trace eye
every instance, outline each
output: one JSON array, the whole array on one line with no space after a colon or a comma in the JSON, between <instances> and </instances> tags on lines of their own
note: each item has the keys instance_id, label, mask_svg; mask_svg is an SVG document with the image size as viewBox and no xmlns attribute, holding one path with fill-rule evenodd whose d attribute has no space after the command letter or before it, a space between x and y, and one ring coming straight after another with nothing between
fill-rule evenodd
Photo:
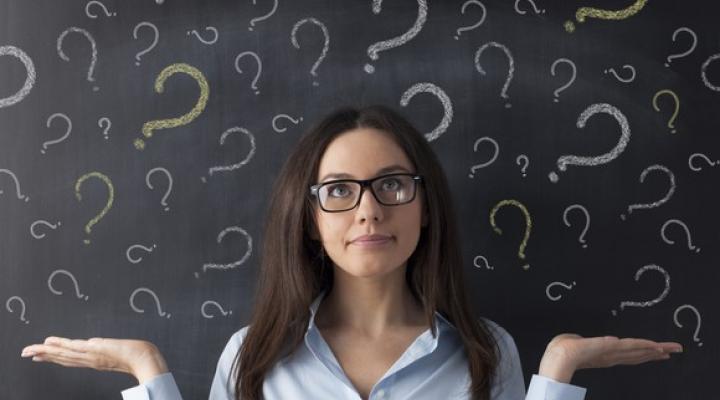
<instances>
[{"instance_id":1,"label":"eye","mask_svg":"<svg viewBox=\"0 0 720 400\"><path fill-rule=\"evenodd\" d=\"M348 194L343 195L343 194L336 195L335 189L340 189L342 192L343 190L349 192L348 188L346 184L333 184L328 187L328 192L330 196L335 197L344 197Z\"/></svg>"},{"instance_id":2,"label":"eye","mask_svg":"<svg viewBox=\"0 0 720 400\"><path fill-rule=\"evenodd\" d=\"M382 186L383 190L396 190L403 186L402 185L402 184L398 179L394 178L387 178L382 181ZM390 184L387 187L386 184Z\"/></svg>"}]
</instances>

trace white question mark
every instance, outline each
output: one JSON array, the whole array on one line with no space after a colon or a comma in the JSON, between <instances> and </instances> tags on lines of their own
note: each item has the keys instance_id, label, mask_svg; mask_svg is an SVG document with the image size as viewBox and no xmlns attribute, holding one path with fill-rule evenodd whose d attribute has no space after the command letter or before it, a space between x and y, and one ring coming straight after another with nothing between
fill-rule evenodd
<instances>
[{"instance_id":1,"label":"white question mark","mask_svg":"<svg viewBox=\"0 0 720 400\"><path fill-rule=\"evenodd\" d=\"M569 285L562 282L557 281L550 283L546 288L546 295L549 299L553 301L557 301L561 299L563 295L557 294L559 295L554 296L550 294L550 289L555 286L560 286L570 290L576 285L576 282L574 281L570 284Z\"/></svg>"},{"instance_id":2,"label":"white question mark","mask_svg":"<svg viewBox=\"0 0 720 400\"><path fill-rule=\"evenodd\" d=\"M155 249L157 248L156 244L152 244L151 247L147 247L139 244L135 244L128 247L126 251L126 259L130 262L134 264L136 264L142 261L144 259L141 257L137 258L133 258L130 254L132 250L137 249L141 249L149 253L150 253Z\"/></svg>"},{"instance_id":3,"label":"white question mark","mask_svg":"<svg viewBox=\"0 0 720 400\"><path fill-rule=\"evenodd\" d=\"M296 37L297 32L300 27L301 26L306 23L312 23L320 27L323 33L324 38L324 42L323 49L320 56L315 62L312 67L310 72L312 76L317 77L317 73L316 71L319 65L323 60L328 52L330 39L328 31L325 25L321 22L316 19L317 18L306 18L299 21L294 25L291 34L291 41L293 45L296 49L300 49L300 47ZM313 85L318 87L318 82L314 80Z\"/></svg>"},{"instance_id":4,"label":"white question mark","mask_svg":"<svg viewBox=\"0 0 720 400\"><path fill-rule=\"evenodd\" d=\"M97 52L96 45L95 41L89 32L81 28L75 27L71 27L66 30L62 32L58 38L56 47L59 55L62 60L69 62L70 59L65 54L62 49L62 44L64 40L65 36L72 32L79 33L83 35L87 38L91 45L92 54L91 58L91 62L88 71L87 80L93 83L96 79L92 76L97 59ZM95 91L99 90L98 86L94 86L93 89Z\"/></svg>"},{"instance_id":5,"label":"white question mark","mask_svg":"<svg viewBox=\"0 0 720 400\"><path fill-rule=\"evenodd\" d=\"M135 312L140 313L144 313L144 310L139 308L135 306L134 302L134 298L138 292L143 292L147 293L152 296L155 301L157 308L159 316L167 318L171 318L171 314L164 311L161 308L160 302L156 294L150 289L143 287L141 287L134 290L131 295L129 299L129 303L131 307Z\"/></svg>"},{"instance_id":6,"label":"white question mark","mask_svg":"<svg viewBox=\"0 0 720 400\"><path fill-rule=\"evenodd\" d=\"M435 95L440 101L443 106L444 112L443 117L439 125L430 132L424 134L427 141L429 142L435 140L446 131L453 117L453 109L451 100L447 94L439 87L433 83L425 82L415 84L405 91L401 97L400 102L401 106L406 107L415 95L422 92L426 92Z\"/></svg>"},{"instance_id":7,"label":"white question mark","mask_svg":"<svg viewBox=\"0 0 720 400\"><path fill-rule=\"evenodd\" d=\"M656 164L648 167L642 172L640 178L640 182L643 183L646 176L650 171L655 171L655 170L663 172L668 175L670 182L670 187L667 192L665 196L661 199L651 203L645 204L633 204L628 207L628 214L631 214L634 209L648 209L657 207L663 204L669 200L673 194L676 187L674 174L667 167L660 165ZM621 214L621 219L625 220L626 218L625 214Z\"/></svg>"},{"instance_id":8,"label":"white question mark","mask_svg":"<svg viewBox=\"0 0 720 400\"><path fill-rule=\"evenodd\" d=\"M209 45L215 44L217 42L219 34L217 29L211 26L209 26L204 29L213 33L213 38L211 39L206 39L202 38L196 30L187 31L187 35L195 35L195 36L198 40L204 44Z\"/></svg>"},{"instance_id":9,"label":"white question mark","mask_svg":"<svg viewBox=\"0 0 720 400\"><path fill-rule=\"evenodd\" d=\"M567 218L568 214L571 210L578 209L582 211L585 216L585 226L579 238L579 242L582 243L582 248L587 248L586 242L584 238L585 234L586 234L590 224L590 216L586 208L579 204L574 204L567 207L564 211L563 216L563 220L566 226L569 227L571 226Z\"/></svg>"},{"instance_id":10,"label":"white question mark","mask_svg":"<svg viewBox=\"0 0 720 400\"><path fill-rule=\"evenodd\" d=\"M681 328L684 326L678 321L678 316L679 312L685 309L690 309L695 315L697 320L697 324L696 328L694 332L693 339L695 342L699 342L697 346L702 346L704 343L700 342L698 336L701 324L701 317L699 311L693 306L689 304L685 304L677 308L674 312L673 316L674 322L677 327Z\"/></svg>"},{"instance_id":11,"label":"white question mark","mask_svg":"<svg viewBox=\"0 0 720 400\"><path fill-rule=\"evenodd\" d=\"M35 84L36 76L34 65L31 58L22 50L14 46L0 46L0 56L9 55L18 58L23 64L26 70L27 76L22 88L12 96L0 99L0 108L8 107L21 101L27 96Z\"/></svg>"},{"instance_id":12,"label":"white question mark","mask_svg":"<svg viewBox=\"0 0 720 400\"><path fill-rule=\"evenodd\" d=\"M232 315L232 310L228 311L226 311L222 308L220 304L216 302L211 300L204 301L201 307L201 314L202 314L204 318L211 319L215 316L206 312L206 306L211 305L216 307L219 309L223 316Z\"/></svg>"},{"instance_id":13,"label":"white question mark","mask_svg":"<svg viewBox=\"0 0 720 400\"><path fill-rule=\"evenodd\" d=\"M90 9L91 5L95 5L101 7L103 11L107 17L113 17L117 15L115 12L110 13L107 9L105 5L99 1L94 0L90 0L86 5L85 10L86 15L90 18L94 19L98 18L98 16L90 13Z\"/></svg>"},{"instance_id":14,"label":"white question mark","mask_svg":"<svg viewBox=\"0 0 720 400\"><path fill-rule=\"evenodd\" d=\"M469 5L473 4L481 7L482 11L482 16L480 20L476 23L470 26L458 28L454 37L455 40L459 40L459 36L460 36L462 32L472 30L480 26L484 21L486 17L487 11L483 3L477 0L468 0L462 5L461 9L461 13L465 14L466 9Z\"/></svg>"},{"instance_id":15,"label":"white question mark","mask_svg":"<svg viewBox=\"0 0 720 400\"><path fill-rule=\"evenodd\" d=\"M488 261L484 256L478 255L473 259L473 263L475 267L479 268L483 268L483 267L487 269L492 270L495 268L491 266L490 266ZM484 266L479 264L480 259L484 262Z\"/></svg>"},{"instance_id":16,"label":"white question mark","mask_svg":"<svg viewBox=\"0 0 720 400\"><path fill-rule=\"evenodd\" d=\"M474 142L473 149L474 152L477 152L478 146L481 142L486 141L491 142L494 148L494 153L490 160L480 164L473 165L469 174L469 178L474 178L475 171L478 169L483 168L493 163L497 159L499 152L499 145L495 140L490 137L483 137L478 139Z\"/></svg>"},{"instance_id":17,"label":"white question mark","mask_svg":"<svg viewBox=\"0 0 720 400\"><path fill-rule=\"evenodd\" d=\"M222 270L233 269L246 262L252 253L252 238L243 228L236 226L230 226L219 233L217 240L218 244L220 244L227 233L232 232L237 232L241 234L246 238L247 244L247 250L241 259L232 263L227 264L205 263L202 268L203 272L205 272L209 269L218 269ZM194 277L198 278L198 273L196 272Z\"/></svg>"},{"instance_id":18,"label":"white question mark","mask_svg":"<svg viewBox=\"0 0 720 400\"><path fill-rule=\"evenodd\" d=\"M691 35L692 39L692 43L690 47L687 51L680 53L671 55L667 57L667 61L664 65L668 68L673 59L684 57L692 53L697 45L697 36L694 31L689 28L685 27L680 27L673 32L672 39L674 43L676 40L676 36L681 32L685 32Z\"/></svg>"},{"instance_id":19,"label":"white question mark","mask_svg":"<svg viewBox=\"0 0 720 400\"><path fill-rule=\"evenodd\" d=\"M520 154L516 159L516 164L519 165L523 164L521 170L523 178L524 177L526 177L526 170L529 164L529 159L526 155L522 154Z\"/></svg>"},{"instance_id":20,"label":"white question mark","mask_svg":"<svg viewBox=\"0 0 720 400\"><path fill-rule=\"evenodd\" d=\"M636 71L635 69L632 65L626 64L621 67L623 68L630 71L630 75L628 78L624 78L620 77L614 68L606 69L604 71L605 74L609 74L608 73L612 74L615 78L621 82L626 83L632 82L635 79L636 75Z\"/></svg>"},{"instance_id":21,"label":"white question mark","mask_svg":"<svg viewBox=\"0 0 720 400\"><path fill-rule=\"evenodd\" d=\"M379 57L378 53L401 45L409 41L419 33L426 21L427 17L427 0L417 0L418 6L418 15L416 20L409 30L399 36L383 41L375 43L369 46L367 50L367 54L373 61L377 61ZM381 12L382 0L373 0L372 7L373 13L377 15ZM364 67L365 72L370 73L374 73L375 69L371 64L366 63Z\"/></svg>"},{"instance_id":22,"label":"white question mark","mask_svg":"<svg viewBox=\"0 0 720 400\"><path fill-rule=\"evenodd\" d=\"M257 87L256 84L261 74L262 70L262 63L259 57L255 52L250 51L246 51L237 55L235 59L235 68L239 73L243 73L239 66L239 62L240 58L247 55L251 56L256 60L258 68L255 76L251 84L251 88L255 90L255 94L258 95L260 92Z\"/></svg>"},{"instance_id":23,"label":"white question mark","mask_svg":"<svg viewBox=\"0 0 720 400\"><path fill-rule=\"evenodd\" d=\"M227 172L232 171L248 163L254 155L256 150L255 136L245 128L241 127L232 127L223 132L220 138L220 146L224 145L227 136L233 133L242 133L249 137L251 149L250 150L244 159L237 163L225 166L214 166L209 169L208 173L211 177L216 172ZM205 182L204 176L202 179Z\"/></svg>"},{"instance_id":24,"label":"white question mark","mask_svg":"<svg viewBox=\"0 0 720 400\"><path fill-rule=\"evenodd\" d=\"M29 320L25 320L25 315L26 307L24 302L21 297L17 296L11 296L6 302L6 308L8 312L13 313L14 312L11 307L10 303L14 300L20 303L21 307L21 311L20 320L24 322L25 324L29 324Z\"/></svg>"},{"instance_id":25,"label":"white question mark","mask_svg":"<svg viewBox=\"0 0 720 400\"><path fill-rule=\"evenodd\" d=\"M54 144L61 142L67 138L70 134L72 129L72 122L70 118L66 115L62 113L54 113L47 119L46 123L46 127L49 128L51 124L54 119L59 117L66 121L66 125L67 125L65 134L58 139L49 141L43 142L42 146L43 148L39 151L43 154L45 154L46 150L49 145Z\"/></svg>"},{"instance_id":26,"label":"white question mark","mask_svg":"<svg viewBox=\"0 0 720 400\"><path fill-rule=\"evenodd\" d=\"M303 117L299 117L299 119L294 119L290 116L286 114L279 114L275 116L274 116L272 120L272 125L274 130L279 133L284 132L285 132L287 128L285 127L281 127L281 128L277 126L277 121L282 118L282 119L286 119L290 121L294 124L296 125L300 122L303 121Z\"/></svg>"},{"instance_id":27,"label":"white question mark","mask_svg":"<svg viewBox=\"0 0 720 400\"><path fill-rule=\"evenodd\" d=\"M55 276L59 274L65 275L69 277L73 283L75 290L76 296L78 299L82 299L86 301L90 298L87 295L81 294L79 290L79 286L75 277L69 271L62 269L57 269L51 273L47 281L48 289L54 294L58 295L62 295L63 293L62 291L54 289L52 285L52 282Z\"/></svg>"},{"instance_id":28,"label":"white question mark","mask_svg":"<svg viewBox=\"0 0 720 400\"><path fill-rule=\"evenodd\" d=\"M514 61L513 57L511 53L507 47L499 43L495 42L489 42L479 47L476 53L474 60L476 68L481 75L486 75L486 71L481 67L480 62L480 58L482 53L489 47L495 47L501 49L505 54L508 59L509 64L507 77L502 89L501 93L501 97L506 100L509 99L507 92L511 80L512 80L514 72ZM509 102L505 104L505 108L510 108L511 104Z\"/></svg>"},{"instance_id":29,"label":"white question mark","mask_svg":"<svg viewBox=\"0 0 720 400\"><path fill-rule=\"evenodd\" d=\"M161 200L161 204L165 207L164 211L169 211L169 207L167 204L166 200L170 193L172 189L173 180L171 175L169 171L162 167L156 167L147 172L145 179L146 184L149 189L154 189L150 181L150 177L153 173L158 172L162 172L167 176L168 180L168 187L164 195Z\"/></svg>"},{"instance_id":30,"label":"white question mark","mask_svg":"<svg viewBox=\"0 0 720 400\"><path fill-rule=\"evenodd\" d=\"M559 93L567 88L572 85L572 84L576 78L577 69L573 61L566 58L560 58L555 60L551 66L551 74L555 77L555 69L557 64L561 63L566 63L571 66L572 71L572 75L570 80L564 85L557 89L553 92L554 96L554 102L559 102Z\"/></svg>"},{"instance_id":31,"label":"white question mark","mask_svg":"<svg viewBox=\"0 0 720 400\"><path fill-rule=\"evenodd\" d=\"M271 10L268 14L258 17L251 19L250 24L250 25L247 30L253 31L253 28L256 22L259 22L264 20L268 18L274 14L277 8L278 4L278 0L274 0L274 2L273 6ZM253 4L255 4L255 1L253 1Z\"/></svg>"},{"instance_id":32,"label":"white question mark","mask_svg":"<svg viewBox=\"0 0 720 400\"><path fill-rule=\"evenodd\" d=\"M620 110L610 104L602 103L598 103L590 106L582 112L577 121L577 127L581 129L585 127L586 121L592 116L598 113L606 113L614 117L621 127L622 134L618 142L614 148L608 152L594 157L586 157L571 155L566 155L559 157L557 164L559 171L566 171L568 165L593 166L604 164L613 160L619 156L627 146L631 133L627 119ZM556 183L559 179L558 174L553 171L548 175L551 182Z\"/></svg>"},{"instance_id":33,"label":"white question mark","mask_svg":"<svg viewBox=\"0 0 720 400\"><path fill-rule=\"evenodd\" d=\"M23 198L25 202L27 202L31 199L26 195L21 194L19 184L19 182L16 176L11 170L7 169L0 169L0 173L4 173L10 175L11 177L14 181L16 189L16 194L18 199L23 200ZM0 194L4 194L2 190L0 190Z\"/></svg>"},{"instance_id":34,"label":"white question mark","mask_svg":"<svg viewBox=\"0 0 720 400\"><path fill-rule=\"evenodd\" d=\"M661 229L661 236L664 242L672 245L675 242L667 238L665 231L667 227L671 224L677 224L681 226L684 230L686 234L687 238L688 250L695 250L696 253L700 253L701 249L696 247L697 246L692 245L691 240L691 236L687 225L683 222L677 219L668 219L663 225Z\"/></svg>"},{"instance_id":35,"label":"white question mark","mask_svg":"<svg viewBox=\"0 0 720 400\"><path fill-rule=\"evenodd\" d=\"M135 65L138 66L140 65L140 57L150 51L157 45L159 36L159 32L157 27L152 23L145 21L139 23L134 27L133 32L133 36L136 41L138 38L138 32L139 28L143 26L151 28L154 33L154 38L152 44L146 49L139 52L134 56L136 60Z\"/></svg>"},{"instance_id":36,"label":"white question mark","mask_svg":"<svg viewBox=\"0 0 720 400\"><path fill-rule=\"evenodd\" d=\"M668 273L662 268L654 264L650 264L643 267L638 270L635 275L635 281L638 281L641 276L647 271L652 270L657 271L663 275L665 282L665 286L663 291L657 298L647 301L642 302L622 301L620 307L621 311L626 307L647 307L652 306L660 302L666 297L670 290L670 277ZM612 309L612 315L617 315L616 311Z\"/></svg>"},{"instance_id":37,"label":"white question mark","mask_svg":"<svg viewBox=\"0 0 720 400\"><path fill-rule=\"evenodd\" d=\"M520 0L516 0L515 3L514 7L516 12L521 15L525 15L526 11L520 9L519 6ZM534 0L527 0L532 6L535 13L535 14L544 13L545 13L545 9L539 10L533 1Z\"/></svg>"},{"instance_id":38,"label":"white question mark","mask_svg":"<svg viewBox=\"0 0 720 400\"><path fill-rule=\"evenodd\" d=\"M39 234L35 232L35 227L38 225L44 225L54 230L55 229L61 225L60 221L59 221L54 225L44 220L36 220L31 224L30 228L30 232L33 237L37 239L41 239L45 237L47 235L44 233Z\"/></svg>"},{"instance_id":39,"label":"white question mark","mask_svg":"<svg viewBox=\"0 0 720 400\"><path fill-rule=\"evenodd\" d=\"M715 162L711 161L705 154L699 153L694 153L689 157L688 161L688 165L690 169L697 172L702 170L702 167L695 167L693 164L693 160L698 157L704 159L709 165L714 167L718 163L720 163L720 160L716 160Z\"/></svg>"},{"instance_id":40,"label":"white question mark","mask_svg":"<svg viewBox=\"0 0 720 400\"><path fill-rule=\"evenodd\" d=\"M98 126L102 128L104 127L103 135L106 140L109 138L108 133L108 132L111 127L111 121L109 118L105 117L101 117L98 121ZM106 127L103 126L105 123Z\"/></svg>"}]
</instances>

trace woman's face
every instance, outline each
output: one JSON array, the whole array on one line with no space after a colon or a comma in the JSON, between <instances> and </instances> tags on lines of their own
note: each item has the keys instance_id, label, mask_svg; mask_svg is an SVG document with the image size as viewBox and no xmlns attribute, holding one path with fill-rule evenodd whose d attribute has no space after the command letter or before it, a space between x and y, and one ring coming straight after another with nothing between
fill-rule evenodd
<instances>
[{"instance_id":1,"label":"woman's face","mask_svg":"<svg viewBox=\"0 0 720 400\"><path fill-rule=\"evenodd\" d=\"M364 191L357 207L347 211L332 213L324 212L316 202L315 217L325 251L336 265L350 275L358 277L381 276L403 266L416 247L420 235L421 225L423 225L422 185L418 184L415 197L412 202L395 206L386 206L378 203L368 187ZM329 144L320 162L317 182L348 178L353 179L368 179L394 172L417 173L404 152L387 133L371 128L358 128L340 134ZM366 247L352 242L356 237L368 234L391 235L391 240L382 246ZM350 176L329 178L325 175L343 173ZM379 170L396 165L396 169L380 172Z\"/></svg>"}]
</instances>

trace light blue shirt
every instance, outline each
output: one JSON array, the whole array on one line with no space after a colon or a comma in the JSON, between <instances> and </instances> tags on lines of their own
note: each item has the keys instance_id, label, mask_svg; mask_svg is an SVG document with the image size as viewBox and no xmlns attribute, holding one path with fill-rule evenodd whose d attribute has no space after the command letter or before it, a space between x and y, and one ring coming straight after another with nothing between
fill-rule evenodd
<instances>
[{"instance_id":1,"label":"light blue shirt","mask_svg":"<svg viewBox=\"0 0 720 400\"><path fill-rule=\"evenodd\" d=\"M470 384L470 379L465 351L455 327L440 314L435 312L435 338L429 328L415 340L372 388L369 400L402 399L414 400L469 399L468 389ZM314 323L315 313L325 293L321 292L310 306L311 315L303 346L293 355L280 359L266 375L263 385L263 395L266 400L308 399L319 400L361 400L360 396L344 372L327 343ZM491 400L584 400L586 389L575 385L558 382L549 378L534 374L526 395L519 355L513 339L507 331L489 319L483 318L490 328L501 349L499 368L491 389ZM209 400L235 400L234 379L228 381L233 360L247 332L247 325L232 335L220 356L210 390ZM155 377L143 384L122 391L123 400L182 400L181 395L172 374L168 372Z\"/></svg>"}]
</instances>

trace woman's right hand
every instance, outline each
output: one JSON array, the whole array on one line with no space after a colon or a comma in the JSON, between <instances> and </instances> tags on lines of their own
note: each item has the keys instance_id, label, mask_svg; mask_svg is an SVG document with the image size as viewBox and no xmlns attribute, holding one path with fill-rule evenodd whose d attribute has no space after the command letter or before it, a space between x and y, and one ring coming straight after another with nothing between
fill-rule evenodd
<instances>
[{"instance_id":1,"label":"woman's right hand","mask_svg":"<svg viewBox=\"0 0 720 400\"><path fill-rule=\"evenodd\" d=\"M33 344L25 347L22 352L21 357L32 357L33 361L50 362L69 367L82 367L105 371L112 371L126 373L132 375L142 384L156 376L169 371L161 353L153 343L141 340L102 338L92 338L87 340L77 339L73 340L66 338L50 336L46 338L43 344Z\"/></svg>"}]
</instances>

